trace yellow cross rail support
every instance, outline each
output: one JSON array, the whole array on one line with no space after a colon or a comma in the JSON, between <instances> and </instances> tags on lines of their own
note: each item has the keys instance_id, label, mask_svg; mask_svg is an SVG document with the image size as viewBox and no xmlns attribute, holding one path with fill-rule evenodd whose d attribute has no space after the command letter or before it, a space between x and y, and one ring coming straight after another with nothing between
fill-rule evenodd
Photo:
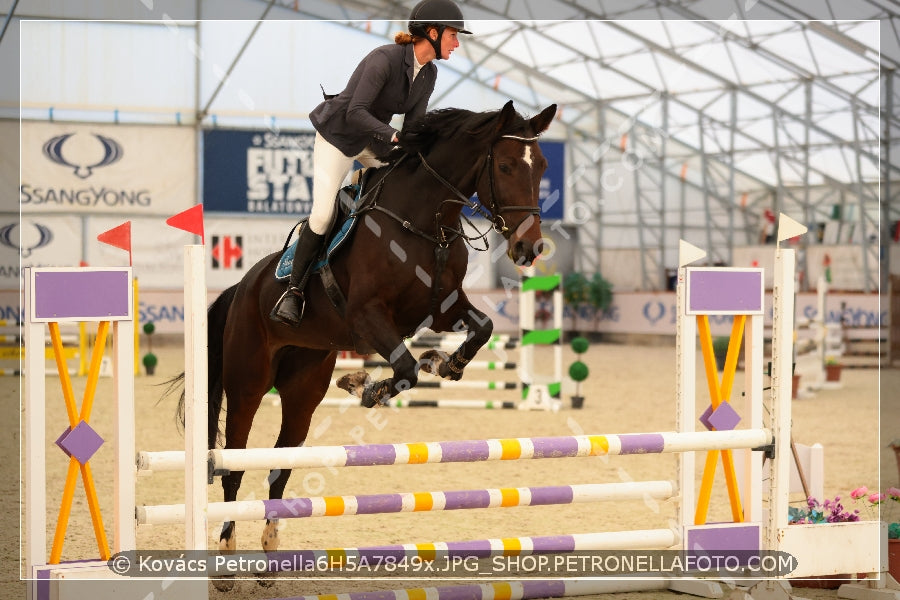
<instances>
[{"instance_id":1,"label":"yellow cross rail support","mask_svg":"<svg viewBox=\"0 0 900 600\"><path fill-rule=\"evenodd\" d=\"M77 482L77 473L80 468L95 535L102 560L108 560L110 556L109 546L103 523L89 460L82 464L71 455L65 483L50 557L49 564L59 564ZM89 422L110 322L103 321L98 324L98 330L93 350L80 415L76 406L72 387L64 357L63 347L58 323L52 321L48 325L64 398L70 429L74 429L80 421Z\"/></svg>"},{"instance_id":2,"label":"yellow cross rail support","mask_svg":"<svg viewBox=\"0 0 900 600\"><path fill-rule=\"evenodd\" d=\"M735 315L725 362L721 384L718 379L708 315L697 315L698 331L711 403L713 411L723 402L729 402L737 365L747 315ZM721 453L729 498L734 522L744 522L744 517L734 464L733 452L729 449L717 451L707 451L695 515L695 525L702 525L706 523L719 452Z\"/></svg>"}]
</instances>

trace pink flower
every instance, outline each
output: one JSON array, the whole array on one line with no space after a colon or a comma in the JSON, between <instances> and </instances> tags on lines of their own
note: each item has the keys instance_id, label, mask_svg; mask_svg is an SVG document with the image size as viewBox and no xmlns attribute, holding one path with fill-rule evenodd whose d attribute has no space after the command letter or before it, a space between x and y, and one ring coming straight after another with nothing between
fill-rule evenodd
<instances>
[{"instance_id":1,"label":"pink flower","mask_svg":"<svg viewBox=\"0 0 900 600\"><path fill-rule=\"evenodd\" d=\"M855 500L860 498L868 494L868 489L865 485L861 487L856 489L851 492L851 497Z\"/></svg>"},{"instance_id":2,"label":"pink flower","mask_svg":"<svg viewBox=\"0 0 900 600\"><path fill-rule=\"evenodd\" d=\"M872 504L878 504L886 499L886 495L882 493L874 493L868 496L868 501Z\"/></svg>"},{"instance_id":3,"label":"pink flower","mask_svg":"<svg viewBox=\"0 0 900 600\"><path fill-rule=\"evenodd\" d=\"M900 489L893 487L886 489L885 494L886 496L896 501L900 501Z\"/></svg>"}]
</instances>

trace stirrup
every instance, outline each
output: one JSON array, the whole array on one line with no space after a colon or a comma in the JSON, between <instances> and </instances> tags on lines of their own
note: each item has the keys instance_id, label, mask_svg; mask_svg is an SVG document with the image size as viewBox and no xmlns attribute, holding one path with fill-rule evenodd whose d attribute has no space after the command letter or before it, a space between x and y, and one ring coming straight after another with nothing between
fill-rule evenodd
<instances>
[{"instance_id":1,"label":"stirrup","mask_svg":"<svg viewBox=\"0 0 900 600\"><path fill-rule=\"evenodd\" d=\"M269 315L270 319L290 325L295 326L299 326L303 316L305 308L305 299L301 290L299 287L289 286L275 304ZM296 303L296 310L292 311L288 310L282 310L284 303L291 298L294 298Z\"/></svg>"}]
</instances>

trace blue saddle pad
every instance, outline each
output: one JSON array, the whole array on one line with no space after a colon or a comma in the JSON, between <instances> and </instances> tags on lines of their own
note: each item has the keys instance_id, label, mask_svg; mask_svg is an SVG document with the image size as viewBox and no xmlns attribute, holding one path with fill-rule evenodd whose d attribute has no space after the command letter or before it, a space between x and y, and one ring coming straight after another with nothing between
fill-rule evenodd
<instances>
[{"instance_id":1,"label":"blue saddle pad","mask_svg":"<svg viewBox=\"0 0 900 600\"><path fill-rule=\"evenodd\" d=\"M330 262L331 257L343 244L349 237L355 227L358 215L357 210L361 188L357 183L343 188L342 192L347 192L352 199L352 209L339 228L332 230L333 234L330 238L323 258L313 265L313 272L317 272L324 266ZM295 239L282 254L276 267L275 278L280 281L287 280L291 274L293 260L296 250L297 240ZM303 227L309 226L304 222Z\"/></svg>"}]
</instances>

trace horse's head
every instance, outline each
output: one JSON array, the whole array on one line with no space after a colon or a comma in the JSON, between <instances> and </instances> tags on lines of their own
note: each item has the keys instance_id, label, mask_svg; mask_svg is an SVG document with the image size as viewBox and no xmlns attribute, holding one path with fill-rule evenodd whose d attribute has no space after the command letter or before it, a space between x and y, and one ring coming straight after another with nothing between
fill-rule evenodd
<instances>
[{"instance_id":1,"label":"horse's head","mask_svg":"<svg viewBox=\"0 0 900 600\"><path fill-rule=\"evenodd\" d=\"M487 155L486 167L477 184L477 190L480 201L490 212L495 229L502 234L508 243L507 254L516 265L529 266L543 250L543 240L540 227L540 206L539 202L540 182L547 165L537 141L539 135L548 128L556 112L556 105L550 105L535 117L526 120L517 113L510 100L498 114L492 132L491 145Z\"/></svg>"}]
</instances>

